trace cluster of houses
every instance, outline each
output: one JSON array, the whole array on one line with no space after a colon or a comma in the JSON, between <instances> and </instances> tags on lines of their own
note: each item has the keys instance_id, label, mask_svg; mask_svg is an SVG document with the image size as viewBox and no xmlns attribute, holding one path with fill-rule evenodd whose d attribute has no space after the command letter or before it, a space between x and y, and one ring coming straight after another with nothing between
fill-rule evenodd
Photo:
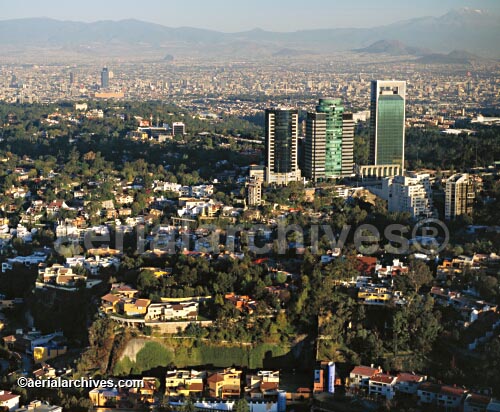
<instances>
[{"instance_id":1,"label":"cluster of houses","mask_svg":"<svg viewBox=\"0 0 500 412\"><path fill-rule=\"evenodd\" d=\"M86 275L78 274L73 271L73 267L69 267L59 264L55 264L51 266L47 266L44 264L40 264L38 271L39 282L36 283L36 286L42 288L62 288L65 290L77 291L79 286L83 286L89 289L101 283L101 280L95 279L89 280Z\"/></svg>"},{"instance_id":2,"label":"cluster of houses","mask_svg":"<svg viewBox=\"0 0 500 412\"><path fill-rule=\"evenodd\" d=\"M360 274L356 279L348 284L358 289L357 297L359 301L366 305L372 305L405 304L405 300L401 291L395 290L393 279L396 276L406 275L408 272L408 267L403 264L399 259L394 259L392 265L382 266L375 257L363 256L361 255L357 257L357 268Z\"/></svg>"},{"instance_id":3,"label":"cluster of houses","mask_svg":"<svg viewBox=\"0 0 500 412\"><path fill-rule=\"evenodd\" d=\"M494 253L488 254L482 254L476 253L471 256L460 255L451 259L445 259L437 268L436 279L444 283L453 280L456 276L460 276L467 272L472 273L476 273L480 271L495 273L500 267L500 256Z\"/></svg>"},{"instance_id":4,"label":"cluster of houses","mask_svg":"<svg viewBox=\"0 0 500 412\"><path fill-rule=\"evenodd\" d=\"M280 379L279 371L258 371L254 373L248 373L244 379L243 370L233 368L214 371L176 370L167 371L165 379L165 394L171 407L175 409L183 404L186 398L191 397L196 409L232 411L235 401L243 397L248 400L251 410L257 412L284 412L286 404L286 392L279 389ZM90 391L89 396L94 406L98 407L111 406L123 406L137 399L144 403L153 403L155 394L159 392L159 380L145 377L142 388L127 390L97 388Z\"/></svg>"},{"instance_id":5,"label":"cluster of houses","mask_svg":"<svg viewBox=\"0 0 500 412\"><path fill-rule=\"evenodd\" d=\"M394 375L383 372L382 368L371 366L357 366L351 370L348 381L349 388L355 392L360 391L378 398L393 399L397 393L404 395L412 396L422 407L433 406L441 407L448 411L479 412L491 412L500 410L500 400L495 399L488 395L474 393L464 388L443 384L428 382L427 376L404 372Z\"/></svg>"},{"instance_id":6,"label":"cluster of houses","mask_svg":"<svg viewBox=\"0 0 500 412\"><path fill-rule=\"evenodd\" d=\"M27 165L15 168L12 173L18 183L3 193L13 201L2 206L1 210L9 214L18 213L20 223L18 227L9 227L9 222L7 218L0 220L0 241L7 245L15 236L30 244L37 229L26 229L39 223L44 216L59 220L55 230L58 237L67 236L83 237L81 232L89 229L91 217L97 217L112 220L121 219L130 230L138 224L151 223L159 219L165 206L177 207L179 216L191 217L202 216L212 217L223 210L228 215L241 213L240 209L234 209L212 199L215 187L211 184L204 184L187 186L176 183L157 180L152 183L150 188L145 188L142 182L131 182L115 180L111 199L95 200L95 207L89 208L88 196L94 188L98 188L101 183L91 181L72 184L69 189L72 195L72 199L43 200L44 182L57 178L57 173L52 171L45 176L38 176L41 172L33 168L34 164L32 159L27 158L22 161ZM145 209L133 212L137 190L148 189L149 195L144 196ZM21 198L30 205L25 209L20 207L15 201ZM35 183L39 189L36 193L29 190L28 183ZM166 199L165 192L180 198L176 201Z\"/></svg>"},{"instance_id":7,"label":"cluster of houses","mask_svg":"<svg viewBox=\"0 0 500 412\"><path fill-rule=\"evenodd\" d=\"M152 405L155 401L155 394L157 394L159 387L159 382L156 378L148 377L142 377L142 386L131 388L119 388L115 387L111 388L102 388L100 387L90 390L88 395L94 408L104 407L108 408L110 407L132 409L143 406L146 404Z\"/></svg>"},{"instance_id":8,"label":"cluster of houses","mask_svg":"<svg viewBox=\"0 0 500 412\"><path fill-rule=\"evenodd\" d=\"M183 321L187 324L198 319L199 306L199 302L194 300L182 301L177 301L164 298L165 302L153 303L148 299L138 297L139 292L128 285L122 284L113 284L111 292L101 297L101 312L108 315L113 319L120 323L129 324L136 326L159 326L158 324L164 322Z\"/></svg>"},{"instance_id":9,"label":"cluster of houses","mask_svg":"<svg viewBox=\"0 0 500 412\"><path fill-rule=\"evenodd\" d=\"M231 303L238 311L243 312L250 314L254 313L257 308L257 302L249 296L245 295L237 295L232 292L224 296L225 301Z\"/></svg>"},{"instance_id":10,"label":"cluster of houses","mask_svg":"<svg viewBox=\"0 0 500 412\"><path fill-rule=\"evenodd\" d=\"M23 265L29 267L40 264L46 261L48 257L50 250L43 250L39 251L35 251L33 254L26 256L18 256L11 258L6 259L6 261L2 262L2 274L13 269L14 265L18 264Z\"/></svg>"},{"instance_id":11,"label":"cluster of houses","mask_svg":"<svg viewBox=\"0 0 500 412\"><path fill-rule=\"evenodd\" d=\"M18 329L15 334L6 336L3 337L3 342L7 348L16 352L25 354L32 357L35 363L45 362L46 360L51 359L64 354L67 352L67 342L62 332L55 332L48 334L42 334L39 330L33 329L26 331Z\"/></svg>"}]
</instances>

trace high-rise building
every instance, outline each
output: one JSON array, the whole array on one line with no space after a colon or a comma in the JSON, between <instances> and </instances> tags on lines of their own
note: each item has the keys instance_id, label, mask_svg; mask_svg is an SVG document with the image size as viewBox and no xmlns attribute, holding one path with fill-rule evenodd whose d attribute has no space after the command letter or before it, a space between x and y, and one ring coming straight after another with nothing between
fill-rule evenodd
<instances>
[{"instance_id":1,"label":"high-rise building","mask_svg":"<svg viewBox=\"0 0 500 412\"><path fill-rule=\"evenodd\" d=\"M174 136L181 135L179 136L184 136L186 132L185 124L182 122L174 122L172 125L172 135Z\"/></svg>"},{"instance_id":2,"label":"high-rise building","mask_svg":"<svg viewBox=\"0 0 500 412\"><path fill-rule=\"evenodd\" d=\"M326 122L325 141L325 179L341 177L342 171L342 139L343 117L344 108L341 103L341 99L320 99L319 104L316 108L316 113L324 113Z\"/></svg>"},{"instance_id":3,"label":"high-rise building","mask_svg":"<svg viewBox=\"0 0 500 412\"><path fill-rule=\"evenodd\" d=\"M304 153L304 168L303 173L305 177L314 181L323 180L325 176L326 127L326 117L325 113L308 112L307 116L306 127L306 135Z\"/></svg>"},{"instance_id":4,"label":"high-rise building","mask_svg":"<svg viewBox=\"0 0 500 412\"><path fill-rule=\"evenodd\" d=\"M340 99L320 99L319 104L316 108L316 112L308 113L306 124L306 134L304 168L304 176L314 181L343 177L352 175L353 170L354 123L352 114L345 113Z\"/></svg>"},{"instance_id":5,"label":"high-rise building","mask_svg":"<svg viewBox=\"0 0 500 412\"><path fill-rule=\"evenodd\" d=\"M406 81L384 81L376 80L371 82L370 137L370 161L372 165L399 165L404 171L405 124L405 105Z\"/></svg>"},{"instance_id":6,"label":"high-rise building","mask_svg":"<svg viewBox=\"0 0 500 412\"><path fill-rule=\"evenodd\" d=\"M266 171L266 182L282 185L286 185L292 181L299 181L301 177L300 169L298 167L298 151L297 147L298 135L298 110L289 108L277 108L275 109L266 109L265 114Z\"/></svg>"},{"instance_id":7,"label":"high-rise building","mask_svg":"<svg viewBox=\"0 0 500 412\"><path fill-rule=\"evenodd\" d=\"M461 215L471 215L473 210L473 204L475 196L475 190L468 174L455 174L446 180L445 197L445 219L452 220Z\"/></svg>"},{"instance_id":8,"label":"high-rise building","mask_svg":"<svg viewBox=\"0 0 500 412\"><path fill-rule=\"evenodd\" d=\"M262 182L266 181L265 180L265 167L260 165L253 164L249 166L249 176L248 176L250 180L256 180Z\"/></svg>"},{"instance_id":9,"label":"high-rise building","mask_svg":"<svg viewBox=\"0 0 500 412\"><path fill-rule=\"evenodd\" d=\"M70 71L69 74L69 84L72 85L75 83L75 76L73 71Z\"/></svg>"},{"instance_id":10,"label":"high-rise building","mask_svg":"<svg viewBox=\"0 0 500 412\"><path fill-rule=\"evenodd\" d=\"M247 202L249 206L257 206L261 204L262 200L262 183L259 179L253 178L249 178L246 183L246 188Z\"/></svg>"},{"instance_id":11,"label":"high-rise building","mask_svg":"<svg viewBox=\"0 0 500 412\"><path fill-rule=\"evenodd\" d=\"M352 113L343 113L342 134L342 177L352 176L354 171L354 136L355 124Z\"/></svg>"},{"instance_id":12,"label":"high-rise building","mask_svg":"<svg viewBox=\"0 0 500 412\"><path fill-rule=\"evenodd\" d=\"M107 67L104 67L101 72L101 88L103 88L104 89L109 87L109 79L110 77L109 72Z\"/></svg>"}]
</instances>

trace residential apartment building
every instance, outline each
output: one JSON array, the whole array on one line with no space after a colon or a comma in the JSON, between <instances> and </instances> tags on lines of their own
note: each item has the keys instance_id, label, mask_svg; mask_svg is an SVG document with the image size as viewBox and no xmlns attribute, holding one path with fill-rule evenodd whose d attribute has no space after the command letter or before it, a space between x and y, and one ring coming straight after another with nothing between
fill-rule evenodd
<instances>
[{"instance_id":1,"label":"residential apartment building","mask_svg":"<svg viewBox=\"0 0 500 412\"><path fill-rule=\"evenodd\" d=\"M247 202L249 206L259 206L262 201L262 182L254 178L248 180L245 185L246 188Z\"/></svg>"},{"instance_id":2,"label":"residential apartment building","mask_svg":"<svg viewBox=\"0 0 500 412\"><path fill-rule=\"evenodd\" d=\"M453 220L462 215L471 215L473 210L473 204L475 196L475 193L473 185L468 174L454 174L446 181L445 192L445 220Z\"/></svg>"},{"instance_id":3,"label":"residential apartment building","mask_svg":"<svg viewBox=\"0 0 500 412\"><path fill-rule=\"evenodd\" d=\"M172 135L175 136L184 136L186 133L186 128L184 123L182 122L174 122L172 125Z\"/></svg>"},{"instance_id":4,"label":"residential apartment building","mask_svg":"<svg viewBox=\"0 0 500 412\"><path fill-rule=\"evenodd\" d=\"M382 184L381 197L388 202L388 212L407 212L411 214L412 218L428 217L432 215L432 210L433 206L432 199L432 192L429 174L423 174L411 173L413 174L395 176L383 179Z\"/></svg>"}]
</instances>

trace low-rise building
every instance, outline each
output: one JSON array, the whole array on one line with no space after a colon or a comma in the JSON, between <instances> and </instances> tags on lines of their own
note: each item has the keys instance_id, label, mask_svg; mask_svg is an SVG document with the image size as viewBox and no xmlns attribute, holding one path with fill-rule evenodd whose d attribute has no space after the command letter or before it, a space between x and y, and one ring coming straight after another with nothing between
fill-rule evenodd
<instances>
[{"instance_id":1,"label":"low-rise building","mask_svg":"<svg viewBox=\"0 0 500 412\"><path fill-rule=\"evenodd\" d=\"M116 406L118 402L121 398L121 395L116 388L93 388L89 393L89 397L94 407L109 407Z\"/></svg>"},{"instance_id":2,"label":"low-rise building","mask_svg":"<svg viewBox=\"0 0 500 412\"><path fill-rule=\"evenodd\" d=\"M359 301L365 304L372 305L382 305L386 304L390 302L393 296L389 289L382 287L361 287L358 292L358 297Z\"/></svg>"},{"instance_id":3,"label":"low-rise building","mask_svg":"<svg viewBox=\"0 0 500 412\"><path fill-rule=\"evenodd\" d=\"M203 392L204 388L203 380L205 376L205 373L192 370L176 370L172 371L168 371L165 380L166 394L170 396L201 396Z\"/></svg>"},{"instance_id":4,"label":"low-rise building","mask_svg":"<svg viewBox=\"0 0 500 412\"><path fill-rule=\"evenodd\" d=\"M397 381L397 377L387 374L377 374L369 379L369 394L384 397L389 400L393 398L395 394L395 386Z\"/></svg>"},{"instance_id":5,"label":"low-rise building","mask_svg":"<svg viewBox=\"0 0 500 412\"><path fill-rule=\"evenodd\" d=\"M489 405L491 401L491 397L472 393L466 395L463 407L463 412L486 412Z\"/></svg>"},{"instance_id":6,"label":"low-rise building","mask_svg":"<svg viewBox=\"0 0 500 412\"><path fill-rule=\"evenodd\" d=\"M35 400L31 402L26 406L24 406L15 410L15 412L62 412L63 407L55 405L51 405L45 402L37 400Z\"/></svg>"},{"instance_id":7,"label":"low-rise building","mask_svg":"<svg viewBox=\"0 0 500 412\"><path fill-rule=\"evenodd\" d=\"M145 316L145 321L167 321L177 319L183 319L196 320L198 315L198 302L185 302L173 303L163 302L161 303L153 303L148 306Z\"/></svg>"},{"instance_id":8,"label":"low-rise building","mask_svg":"<svg viewBox=\"0 0 500 412\"><path fill-rule=\"evenodd\" d=\"M425 382L420 384L417 390L417 394L418 400L420 404L435 404L437 400L438 395L441 389L441 385L429 382Z\"/></svg>"},{"instance_id":9,"label":"low-rise building","mask_svg":"<svg viewBox=\"0 0 500 412\"><path fill-rule=\"evenodd\" d=\"M457 410L461 405L467 390L458 387L443 385L437 397L437 405L446 408L446 410Z\"/></svg>"},{"instance_id":10,"label":"low-rise building","mask_svg":"<svg viewBox=\"0 0 500 412\"><path fill-rule=\"evenodd\" d=\"M255 374L247 375L246 380L246 384L245 391L251 399L275 399L278 394L280 377L279 379L279 371L259 371Z\"/></svg>"},{"instance_id":11,"label":"low-rise building","mask_svg":"<svg viewBox=\"0 0 500 412\"><path fill-rule=\"evenodd\" d=\"M369 385L369 380L376 375L382 373L382 369L379 367L376 368L372 366L370 367L361 365L355 367L350 373L349 379L350 379L350 387L356 387L368 389Z\"/></svg>"},{"instance_id":12,"label":"low-rise building","mask_svg":"<svg viewBox=\"0 0 500 412\"><path fill-rule=\"evenodd\" d=\"M242 371L232 368L228 368L221 372L217 372L210 375L207 380L210 396L224 399L231 398L239 398L241 390L241 377Z\"/></svg>"},{"instance_id":13,"label":"low-rise building","mask_svg":"<svg viewBox=\"0 0 500 412\"><path fill-rule=\"evenodd\" d=\"M426 376L409 373L399 373L397 376L397 381L395 387L397 391L413 395L417 394L417 391L420 383L426 381Z\"/></svg>"},{"instance_id":14,"label":"low-rise building","mask_svg":"<svg viewBox=\"0 0 500 412\"><path fill-rule=\"evenodd\" d=\"M9 411L13 411L19 408L19 404L20 396L11 392L3 390L0 390L0 407L5 408Z\"/></svg>"}]
</instances>

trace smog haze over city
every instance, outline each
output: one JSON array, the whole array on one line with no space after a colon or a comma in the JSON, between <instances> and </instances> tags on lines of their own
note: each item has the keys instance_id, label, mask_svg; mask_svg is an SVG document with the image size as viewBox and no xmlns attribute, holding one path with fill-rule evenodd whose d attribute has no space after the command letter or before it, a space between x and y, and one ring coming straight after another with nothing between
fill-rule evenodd
<instances>
[{"instance_id":1,"label":"smog haze over city","mask_svg":"<svg viewBox=\"0 0 500 412\"><path fill-rule=\"evenodd\" d=\"M122 0L74 2L21 0L2 3L0 34L0 410L12 412L355 412L489 412L500 411L500 5L497 0L369 0L337 1Z\"/></svg>"}]
</instances>

